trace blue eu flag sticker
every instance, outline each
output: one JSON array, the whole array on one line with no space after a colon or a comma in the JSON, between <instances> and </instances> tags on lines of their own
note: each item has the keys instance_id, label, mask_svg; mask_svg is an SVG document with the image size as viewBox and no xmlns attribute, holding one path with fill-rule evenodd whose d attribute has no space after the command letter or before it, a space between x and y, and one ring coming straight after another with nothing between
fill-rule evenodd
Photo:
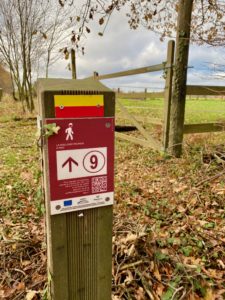
<instances>
[{"instance_id":1,"label":"blue eu flag sticker","mask_svg":"<svg viewBox=\"0 0 225 300\"><path fill-rule=\"evenodd\" d=\"M65 200L64 203L64 207L72 206L72 200Z\"/></svg>"}]
</instances>

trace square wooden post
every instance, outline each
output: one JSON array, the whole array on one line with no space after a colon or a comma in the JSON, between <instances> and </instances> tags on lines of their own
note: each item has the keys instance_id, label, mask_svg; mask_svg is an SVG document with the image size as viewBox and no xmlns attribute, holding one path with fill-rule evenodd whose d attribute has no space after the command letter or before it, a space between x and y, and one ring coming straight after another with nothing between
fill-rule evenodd
<instances>
[{"instance_id":1,"label":"square wooden post","mask_svg":"<svg viewBox=\"0 0 225 300\"><path fill-rule=\"evenodd\" d=\"M112 230L112 205L52 215L50 206L51 198L49 175L49 164L48 141L44 136L42 149L46 211L47 238L48 250L48 267L50 282L50 289L51 299L56 300L111 300L111 295ZM53 118L53 121L57 119L55 114L54 99L55 95L102 95L104 100L104 117L114 117L115 113L115 94L110 90L97 81L91 79L86 80L39 79L38 84L38 95L42 128L46 119Z\"/></svg>"}]
</instances>

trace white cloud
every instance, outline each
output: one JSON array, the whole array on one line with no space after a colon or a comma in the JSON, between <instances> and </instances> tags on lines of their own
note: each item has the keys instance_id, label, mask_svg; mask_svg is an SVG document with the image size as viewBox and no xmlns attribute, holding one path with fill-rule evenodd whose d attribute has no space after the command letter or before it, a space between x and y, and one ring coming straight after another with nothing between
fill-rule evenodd
<instances>
[{"instance_id":1,"label":"white cloud","mask_svg":"<svg viewBox=\"0 0 225 300\"><path fill-rule=\"evenodd\" d=\"M111 73L133 68L137 68L161 63L166 60L167 41L161 42L158 35L143 28L134 31L130 29L125 16L125 10L120 13L118 13L113 16L103 37L98 36L99 27L94 24L93 29L90 25L91 32L85 41L85 56L79 54L77 58L77 68L78 78L82 78L93 75L93 71L97 71L101 74ZM203 84L219 85L223 83L210 76L210 71L207 66L206 62L223 62L222 49L203 46L190 45L189 66L195 67L188 70L188 84ZM162 78L162 73L152 73L119 78L104 81L105 84L111 87L130 86L154 88L157 89L164 86L164 81ZM62 59L53 66L50 71L50 76L55 77L61 77L70 78L71 74L66 68L68 62Z\"/></svg>"}]
</instances>

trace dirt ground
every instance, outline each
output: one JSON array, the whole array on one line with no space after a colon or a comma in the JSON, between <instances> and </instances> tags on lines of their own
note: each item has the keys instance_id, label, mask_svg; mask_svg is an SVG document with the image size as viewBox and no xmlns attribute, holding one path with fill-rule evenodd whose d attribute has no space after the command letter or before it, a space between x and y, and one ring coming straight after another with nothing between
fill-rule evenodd
<instances>
[{"instance_id":1,"label":"dirt ground","mask_svg":"<svg viewBox=\"0 0 225 300\"><path fill-rule=\"evenodd\" d=\"M161 155L155 151L121 141L116 141L115 194L113 237L112 276L112 300L129 299L196 300L194 299L219 300L225 299L225 162L225 133L190 135L184 142L184 153L181 160ZM44 206L41 185L41 173L39 167L39 152L36 142L36 120L31 116L22 117L12 108L1 103L2 109L0 113L0 267L0 299L35 299L47 299L46 248L44 229Z\"/></svg>"}]
</instances>

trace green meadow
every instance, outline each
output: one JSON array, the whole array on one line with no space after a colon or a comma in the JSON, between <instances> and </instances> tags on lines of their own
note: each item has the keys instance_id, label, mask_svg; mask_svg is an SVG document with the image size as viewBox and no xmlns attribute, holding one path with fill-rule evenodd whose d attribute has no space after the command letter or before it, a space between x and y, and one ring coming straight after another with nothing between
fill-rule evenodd
<instances>
[{"instance_id":1,"label":"green meadow","mask_svg":"<svg viewBox=\"0 0 225 300\"><path fill-rule=\"evenodd\" d=\"M203 99L205 98L194 98L192 99L187 99L186 102L185 119L185 123L189 124L196 123L208 123L221 121L225 121L225 101L221 99L213 98ZM128 108L129 112L137 116L143 117L156 118L163 120L164 104L163 99L156 99L138 100L120 99L121 103Z\"/></svg>"}]
</instances>

